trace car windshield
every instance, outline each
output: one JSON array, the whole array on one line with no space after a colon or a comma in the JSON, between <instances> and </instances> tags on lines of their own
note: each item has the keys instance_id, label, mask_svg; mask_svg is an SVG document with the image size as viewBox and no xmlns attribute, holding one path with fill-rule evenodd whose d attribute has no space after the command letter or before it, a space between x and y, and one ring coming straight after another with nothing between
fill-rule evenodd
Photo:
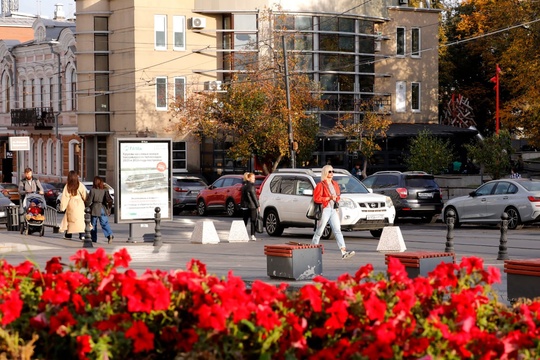
<instances>
[{"instance_id":1,"label":"car windshield","mask_svg":"<svg viewBox=\"0 0 540 360\"><path fill-rule=\"evenodd\" d=\"M333 178L338 184L340 188L341 194L352 193L361 193L359 194L369 193L369 191L356 177L350 176L345 175L335 174ZM316 183L320 183L321 179L320 175L313 177Z\"/></svg>"},{"instance_id":2,"label":"car windshield","mask_svg":"<svg viewBox=\"0 0 540 360\"><path fill-rule=\"evenodd\" d=\"M540 191L540 181L520 181L519 184L523 186L526 190L533 192Z\"/></svg>"}]
</instances>

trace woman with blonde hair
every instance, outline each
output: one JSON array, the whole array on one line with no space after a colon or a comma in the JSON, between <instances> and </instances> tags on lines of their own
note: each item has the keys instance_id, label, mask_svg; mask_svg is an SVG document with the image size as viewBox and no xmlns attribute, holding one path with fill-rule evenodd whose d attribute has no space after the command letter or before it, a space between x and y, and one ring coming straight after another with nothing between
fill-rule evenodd
<instances>
[{"instance_id":1,"label":"woman with blonde hair","mask_svg":"<svg viewBox=\"0 0 540 360\"><path fill-rule=\"evenodd\" d=\"M246 227L248 219L250 219L251 229L251 240L256 241L255 233L256 223L257 218L260 207L259 202L257 198L254 184L255 182L255 173L247 173L243 176L246 180L242 187L241 203L241 207L243 210L243 216Z\"/></svg>"},{"instance_id":2,"label":"woman with blonde hair","mask_svg":"<svg viewBox=\"0 0 540 360\"><path fill-rule=\"evenodd\" d=\"M313 197L314 202L321 204L322 210L322 214L321 218L318 222L317 228L312 239L312 244L318 244L327 223L329 222L337 243L342 255L342 259L347 259L353 256L356 252L352 251L347 251L343 236L341 230L339 215L337 211L339 206L340 194L340 188L336 181L333 180L334 171L332 165L327 165L322 168L321 176L321 180L316 186L314 190Z\"/></svg>"},{"instance_id":3,"label":"woman with blonde hair","mask_svg":"<svg viewBox=\"0 0 540 360\"><path fill-rule=\"evenodd\" d=\"M60 208L61 211L65 211L65 215L60 225L60 231L64 233L65 238L71 238L73 233L79 233L79 238L84 241L85 225L85 221L84 217L85 213L85 201L87 194L86 187L79 181L78 174L72 170L68 172L67 183L62 192Z\"/></svg>"}]
</instances>

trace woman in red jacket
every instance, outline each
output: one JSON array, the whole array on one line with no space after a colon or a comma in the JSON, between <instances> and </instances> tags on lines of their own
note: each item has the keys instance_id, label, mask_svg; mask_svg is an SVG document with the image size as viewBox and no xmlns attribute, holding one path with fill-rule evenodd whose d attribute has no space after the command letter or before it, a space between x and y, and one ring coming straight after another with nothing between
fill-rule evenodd
<instances>
[{"instance_id":1,"label":"woman in red jacket","mask_svg":"<svg viewBox=\"0 0 540 360\"><path fill-rule=\"evenodd\" d=\"M341 230L339 215L337 211L339 205L340 195L340 191L339 186L333 179L334 172L332 166L327 165L322 168L321 177L321 182L316 185L313 195L315 203L319 203L322 204L322 215L312 240L312 244L318 244L321 236L326 225L329 221L332 230L335 235L336 240L342 254L342 259L347 259L353 256L356 252L352 251L347 251L343 236Z\"/></svg>"}]
</instances>

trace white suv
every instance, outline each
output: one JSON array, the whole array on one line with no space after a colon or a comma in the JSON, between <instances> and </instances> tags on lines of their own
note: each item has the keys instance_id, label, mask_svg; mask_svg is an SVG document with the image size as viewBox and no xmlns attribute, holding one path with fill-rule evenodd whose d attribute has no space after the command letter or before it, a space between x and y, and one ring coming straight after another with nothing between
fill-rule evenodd
<instances>
[{"instance_id":1,"label":"white suv","mask_svg":"<svg viewBox=\"0 0 540 360\"><path fill-rule=\"evenodd\" d=\"M267 177L261 187L259 200L266 230L270 236L280 236L286 227L297 227L314 228L314 221L307 218L306 213L310 203L315 185L321 181L321 168L313 169L278 169ZM391 199L387 196L372 193L355 177L345 170L334 169L334 180L339 184L341 191L339 212L342 230L346 231L361 230L369 230L374 237L380 237L383 227L393 225L396 213ZM333 235L328 224L323 234L323 238L328 239Z\"/></svg>"}]
</instances>

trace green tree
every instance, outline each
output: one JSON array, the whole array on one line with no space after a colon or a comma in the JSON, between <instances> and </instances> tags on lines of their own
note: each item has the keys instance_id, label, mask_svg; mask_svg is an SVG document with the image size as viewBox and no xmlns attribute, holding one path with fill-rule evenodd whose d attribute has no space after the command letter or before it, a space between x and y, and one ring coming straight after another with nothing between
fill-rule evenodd
<instances>
[{"instance_id":1,"label":"green tree","mask_svg":"<svg viewBox=\"0 0 540 360\"><path fill-rule=\"evenodd\" d=\"M494 179L498 179L509 173L511 165L511 156L513 152L510 135L507 130L501 130L499 134L494 134L482 140L478 140L473 144L469 144L465 145L470 158L475 162L480 164L483 168L485 173L490 175Z\"/></svg>"},{"instance_id":2,"label":"green tree","mask_svg":"<svg viewBox=\"0 0 540 360\"><path fill-rule=\"evenodd\" d=\"M409 149L410 154L406 159L407 168L412 171L423 171L434 174L440 174L445 170L452 161L453 157L453 150L449 141L441 139L435 136L428 130L425 130L420 132L417 136L411 139Z\"/></svg>"}]
</instances>

